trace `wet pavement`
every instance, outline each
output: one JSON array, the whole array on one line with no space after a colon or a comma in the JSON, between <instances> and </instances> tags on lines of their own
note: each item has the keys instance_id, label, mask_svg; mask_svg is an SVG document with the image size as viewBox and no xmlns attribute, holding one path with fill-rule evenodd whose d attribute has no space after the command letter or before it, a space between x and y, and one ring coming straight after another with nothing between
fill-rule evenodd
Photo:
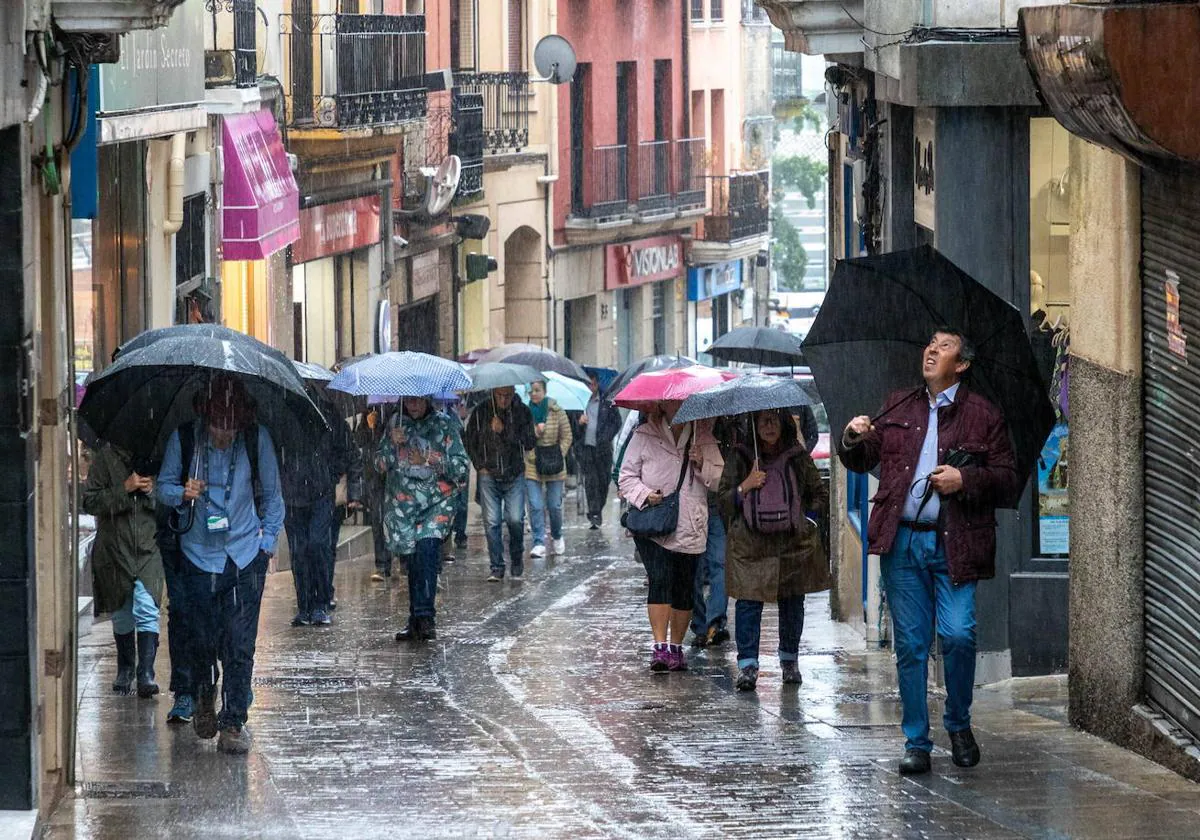
<instances>
[{"instance_id":1,"label":"wet pavement","mask_svg":"<svg viewBox=\"0 0 1200 840\"><path fill-rule=\"evenodd\" d=\"M102 622L83 638L77 794L59 807L44 829L47 838L516 838L798 837L803 838L1200 838L1200 787L1148 761L1065 725L1065 682L1060 678L1014 681L977 692L974 725L984 753L981 766L967 771L951 765L945 733L937 732L932 775L901 779L894 770L902 745L892 659L829 619L826 596L810 596L800 659L804 685L782 687L777 659L765 655L757 693L736 692L733 646L689 652L691 671L651 677L643 575L615 527L592 532L572 511L567 514L567 557L527 561L524 580L487 583L488 564L477 522L468 549L443 575L437 642L405 646L392 640L407 610L404 578L371 584L369 560L338 564L336 622L329 628L291 628L294 601L289 573L272 574L264 600L250 721L256 745L248 757L225 756L184 728L164 724L169 701L116 697L107 689L116 667L110 624ZM774 608L764 612L763 653L775 649ZM165 637L158 676L167 674Z\"/></svg>"}]
</instances>

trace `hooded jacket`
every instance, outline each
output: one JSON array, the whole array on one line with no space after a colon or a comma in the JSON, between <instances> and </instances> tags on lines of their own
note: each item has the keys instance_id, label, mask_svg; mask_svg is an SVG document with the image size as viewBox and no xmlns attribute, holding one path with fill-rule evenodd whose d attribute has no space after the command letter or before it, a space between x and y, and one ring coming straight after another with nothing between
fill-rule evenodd
<instances>
[{"instance_id":1,"label":"hooded jacket","mask_svg":"<svg viewBox=\"0 0 1200 840\"><path fill-rule=\"evenodd\" d=\"M464 435L464 444L473 466L480 473L487 472L499 481L506 481L522 477L525 472L525 453L536 446L536 434L531 412L518 396L514 396L508 409L497 411L494 400L489 398L475 407L469 416ZM498 434L491 429L491 419L497 415L504 424L504 430Z\"/></svg>"}]
</instances>

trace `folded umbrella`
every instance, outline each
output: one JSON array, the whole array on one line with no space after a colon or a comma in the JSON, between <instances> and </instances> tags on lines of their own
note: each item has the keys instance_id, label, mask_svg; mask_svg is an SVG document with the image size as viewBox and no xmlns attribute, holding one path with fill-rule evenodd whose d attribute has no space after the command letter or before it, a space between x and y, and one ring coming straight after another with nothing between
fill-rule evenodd
<instances>
[{"instance_id":1,"label":"folded umbrella","mask_svg":"<svg viewBox=\"0 0 1200 840\"><path fill-rule=\"evenodd\" d=\"M787 331L775 328L746 326L736 328L721 336L709 346L706 352L716 359L724 361L769 366L804 365L804 359L799 339Z\"/></svg>"},{"instance_id":2,"label":"folded umbrella","mask_svg":"<svg viewBox=\"0 0 1200 840\"><path fill-rule=\"evenodd\" d=\"M698 365L697 360L681 355L666 354L647 357L630 365L620 372L604 389L604 398L610 401L638 375L644 373L659 370L688 367Z\"/></svg>"},{"instance_id":3,"label":"folded umbrella","mask_svg":"<svg viewBox=\"0 0 1200 840\"><path fill-rule=\"evenodd\" d=\"M684 368L673 368L639 374L615 396L613 402L619 406L643 411L655 402L685 400L692 395L725 381L738 377L734 371L722 370L700 365L696 365Z\"/></svg>"},{"instance_id":4,"label":"folded umbrella","mask_svg":"<svg viewBox=\"0 0 1200 840\"><path fill-rule=\"evenodd\" d=\"M702 419L736 415L766 410L817 404L821 401L798 380L758 374L748 374L710 387L687 398L675 416L675 422L682 423Z\"/></svg>"},{"instance_id":5,"label":"folded umbrella","mask_svg":"<svg viewBox=\"0 0 1200 840\"><path fill-rule=\"evenodd\" d=\"M498 362L476 364L470 374L470 385L465 389L473 392L486 391L502 387L514 387L527 384L544 379L544 375L538 370L528 365Z\"/></svg>"},{"instance_id":6,"label":"folded umbrella","mask_svg":"<svg viewBox=\"0 0 1200 840\"><path fill-rule=\"evenodd\" d=\"M527 365L545 373L552 371L585 383L589 381L588 374L579 364L552 350L535 345L520 343L513 343L499 346L488 351L476 360L478 364L501 362Z\"/></svg>"},{"instance_id":7,"label":"folded umbrella","mask_svg":"<svg viewBox=\"0 0 1200 840\"><path fill-rule=\"evenodd\" d=\"M256 403L255 420L268 428L277 446L283 449L309 446L313 434L328 427L291 361L280 352L247 335L221 327L207 332L192 328L212 325L190 325L156 330L150 340L133 339L118 351L115 362L89 382L78 413L99 438L129 450L138 460L156 460L173 430L195 418L194 397L208 386L214 374L227 373L239 379Z\"/></svg>"},{"instance_id":8,"label":"folded umbrella","mask_svg":"<svg viewBox=\"0 0 1200 840\"><path fill-rule=\"evenodd\" d=\"M466 389L470 386L470 379L459 363L425 353L410 351L392 352L374 355L346 364L330 383L329 388L358 396L378 396L382 397L425 396Z\"/></svg>"},{"instance_id":9,"label":"folded umbrella","mask_svg":"<svg viewBox=\"0 0 1200 840\"><path fill-rule=\"evenodd\" d=\"M1003 412L1012 443L1019 481L1026 481L1055 420L1046 385L1039 374L1026 329L1026 318L1011 304L994 294L929 245L914 249L839 262L817 318L803 344L803 352L821 393L835 436L855 416L874 412L892 391L919 387L921 355L937 327L949 327L959 331L975 345L976 356L964 381L967 387L986 397Z\"/></svg>"},{"instance_id":10,"label":"folded umbrella","mask_svg":"<svg viewBox=\"0 0 1200 840\"><path fill-rule=\"evenodd\" d=\"M585 411L591 396L590 388L582 383L558 373L552 371L543 373L547 388L547 397L554 400L564 411ZM519 385L517 391L528 403L530 385Z\"/></svg>"}]
</instances>

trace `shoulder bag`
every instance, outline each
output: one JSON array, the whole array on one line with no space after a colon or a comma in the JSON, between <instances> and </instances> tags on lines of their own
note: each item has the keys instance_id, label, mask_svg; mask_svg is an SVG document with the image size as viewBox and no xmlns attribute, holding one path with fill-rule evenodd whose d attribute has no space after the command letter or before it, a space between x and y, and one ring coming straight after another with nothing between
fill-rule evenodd
<instances>
[{"instance_id":1,"label":"shoulder bag","mask_svg":"<svg viewBox=\"0 0 1200 840\"><path fill-rule=\"evenodd\" d=\"M689 436L683 455L683 461L677 485L673 493L663 498L658 505L648 505L644 508L628 507L621 517L621 524L635 536L644 537L656 537L667 536L677 529L679 510L679 494L690 465L690 449L693 436Z\"/></svg>"}]
</instances>

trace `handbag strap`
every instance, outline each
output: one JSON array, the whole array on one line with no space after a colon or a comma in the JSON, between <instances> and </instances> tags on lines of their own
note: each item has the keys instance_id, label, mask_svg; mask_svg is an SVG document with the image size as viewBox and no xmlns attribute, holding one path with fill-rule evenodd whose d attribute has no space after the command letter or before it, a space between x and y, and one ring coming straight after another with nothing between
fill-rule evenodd
<instances>
[{"instance_id":1,"label":"handbag strap","mask_svg":"<svg viewBox=\"0 0 1200 840\"><path fill-rule=\"evenodd\" d=\"M677 485L674 491L677 495L680 491L688 470L690 463L690 450L695 433L694 425L689 432L683 455L683 461Z\"/></svg>"}]
</instances>

